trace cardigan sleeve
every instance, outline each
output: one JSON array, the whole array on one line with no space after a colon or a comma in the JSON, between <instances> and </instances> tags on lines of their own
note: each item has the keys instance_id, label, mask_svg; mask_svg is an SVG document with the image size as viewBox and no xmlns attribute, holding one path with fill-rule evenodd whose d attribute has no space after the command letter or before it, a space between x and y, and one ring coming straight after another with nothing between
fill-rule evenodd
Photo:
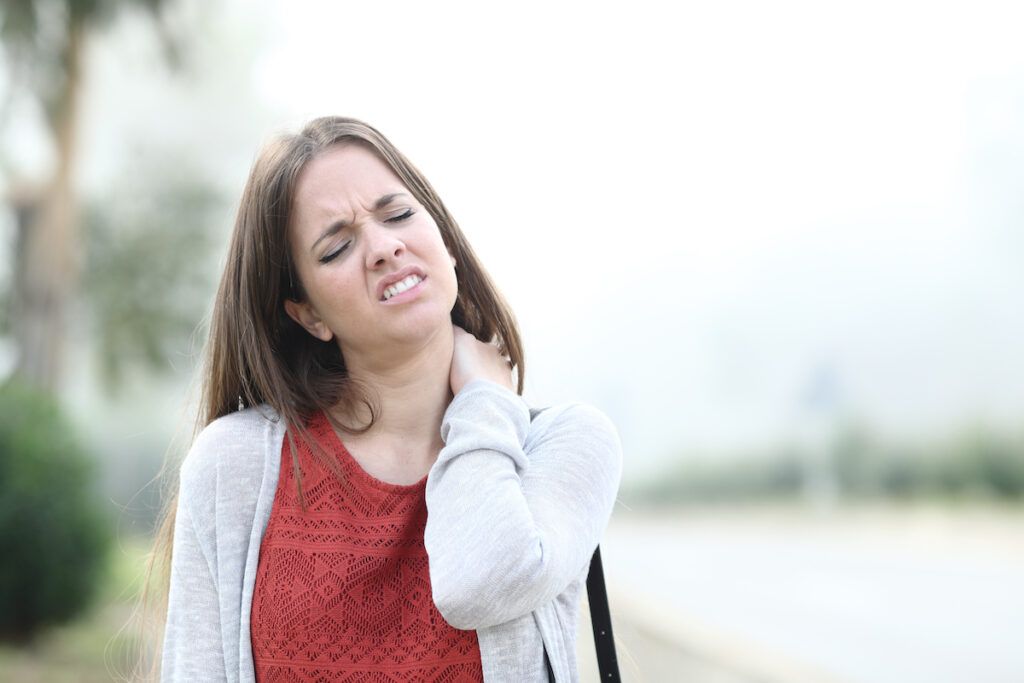
<instances>
[{"instance_id":1,"label":"cardigan sleeve","mask_svg":"<svg viewBox=\"0 0 1024 683\"><path fill-rule=\"evenodd\" d=\"M590 407L577 404L545 410L531 423L529 410L522 398L496 384L477 380L467 385L452 401L443 419L442 436L446 443L428 477L426 491L428 518L425 536L434 601L445 620L459 629L477 629L503 623L532 612L555 598L584 572L610 515L621 474L621 448L616 431L604 414Z\"/></svg>"},{"instance_id":2,"label":"cardigan sleeve","mask_svg":"<svg viewBox=\"0 0 1024 683\"><path fill-rule=\"evenodd\" d=\"M194 448L183 470L175 521L167 615L162 656L161 679L165 683L182 681L227 681L227 673L225 667L219 596L216 583L217 567L215 545L205 542L208 530L196 524L196 518L208 518L212 515L194 507L206 504L212 508L213 496L202 496L196 485L203 483L195 471L195 452Z\"/></svg>"},{"instance_id":3,"label":"cardigan sleeve","mask_svg":"<svg viewBox=\"0 0 1024 683\"><path fill-rule=\"evenodd\" d=\"M162 659L162 681L214 681L231 683L254 680L249 621L260 545L272 508L280 465L285 425L267 406L258 406L220 417L202 429L183 463L173 543L167 618Z\"/></svg>"}]
</instances>

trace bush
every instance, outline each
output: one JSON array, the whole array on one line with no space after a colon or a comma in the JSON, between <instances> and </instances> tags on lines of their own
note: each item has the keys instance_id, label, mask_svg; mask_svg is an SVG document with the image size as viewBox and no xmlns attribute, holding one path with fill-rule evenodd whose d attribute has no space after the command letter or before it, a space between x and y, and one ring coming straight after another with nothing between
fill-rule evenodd
<instances>
[{"instance_id":1,"label":"bush","mask_svg":"<svg viewBox=\"0 0 1024 683\"><path fill-rule=\"evenodd\" d=\"M45 626L70 619L86 607L97 588L110 539L110 527L92 490L92 462L53 402L26 388L9 383L0 386L0 639L25 641Z\"/></svg>"},{"instance_id":2,"label":"bush","mask_svg":"<svg viewBox=\"0 0 1024 683\"><path fill-rule=\"evenodd\" d=\"M851 500L886 500L955 499L1012 502L1024 501L1024 435L1001 433L978 427L948 437L902 443L881 441L860 425L841 430L820 457L819 462L835 482L842 497ZM652 481L624 492L632 504L663 504L776 500L803 496L816 473L806 450L778 448L745 454L729 454L725 457L684 460Z\"/></svg>"}]
</instances>

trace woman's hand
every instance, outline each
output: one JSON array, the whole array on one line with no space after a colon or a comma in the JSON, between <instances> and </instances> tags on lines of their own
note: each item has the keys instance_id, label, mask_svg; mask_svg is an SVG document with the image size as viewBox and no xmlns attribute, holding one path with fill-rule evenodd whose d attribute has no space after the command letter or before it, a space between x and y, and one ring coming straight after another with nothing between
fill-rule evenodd
<instances>
[{"instance_id":1,"label":"woman's hand","mask_svg":"<svg viewBox=\"0 0 1024 683\"><path fill-rule=\"evenodd\" d=\"M465 385L474 380L481 379L493 382L515 392L510 360L502 355L494 344L482 342L460 327L454 325L454 346L450 377L450 383L453 394L457 394Z\"/></svg>"}]
</instances>

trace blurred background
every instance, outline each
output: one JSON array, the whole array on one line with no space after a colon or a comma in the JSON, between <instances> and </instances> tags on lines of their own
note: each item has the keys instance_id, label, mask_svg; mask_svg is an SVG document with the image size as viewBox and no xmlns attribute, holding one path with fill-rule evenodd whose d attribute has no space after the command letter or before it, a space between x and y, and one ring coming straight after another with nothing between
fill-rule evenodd
<instances>
[{"instance_id":1,"label":"blurred background","mask_svg":"<svg viewBox=\"0 0 1024 683\"><path fill-rule=\"evenodd\" d=\"M527 398L540 405L578 399L600 406L619 427L625 451L623 487L603 548L625 681L1021 681L1024 622L1024 105L1024 11L1012 2L544 3L355 3L302 0L4 0L0 11L0 680L105 681L128 675L138 652L138 630L130 620L159 506L161 462L180 459L191 435L195 367L238 198L256 150L272 136L327 113L355 116L378 126L432 181L517 311L527 345ZM585 681L593 678L586 636L580 654Z\"/></svg>"}]
</instances>

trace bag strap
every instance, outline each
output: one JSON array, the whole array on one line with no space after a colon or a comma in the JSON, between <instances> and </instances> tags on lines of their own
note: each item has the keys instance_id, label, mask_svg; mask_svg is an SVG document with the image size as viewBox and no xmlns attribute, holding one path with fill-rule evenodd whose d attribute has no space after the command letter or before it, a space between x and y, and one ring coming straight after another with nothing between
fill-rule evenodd
<instances>
[{"instance_id":1,"label":"bag strap","mask_svg":"<svg viewBox=\"0 0 1024 683\"><path fill-rule=\"evenodd\" d=\"M619 683L620 679L612 629L612 624L599 545L593 554L587 579L587 591L600 679L603 683Z\"/></svg>"},{"instance_id":2,"label":"bag strap","mask_svg":"<svg viewBox=\"0 0 1024 683\"><path fill-rule=\"evenodd\" d=\"M586 585L599 672L601 681L608 683L620 683L620 679L613 635L611 618L599 546L598 544L591 559ZM544 658L549 680L554 683L555 679L549 658L545 649ZM547 408L534 409L530 408L530 422Z\"/></svg>"}]
</instances>

